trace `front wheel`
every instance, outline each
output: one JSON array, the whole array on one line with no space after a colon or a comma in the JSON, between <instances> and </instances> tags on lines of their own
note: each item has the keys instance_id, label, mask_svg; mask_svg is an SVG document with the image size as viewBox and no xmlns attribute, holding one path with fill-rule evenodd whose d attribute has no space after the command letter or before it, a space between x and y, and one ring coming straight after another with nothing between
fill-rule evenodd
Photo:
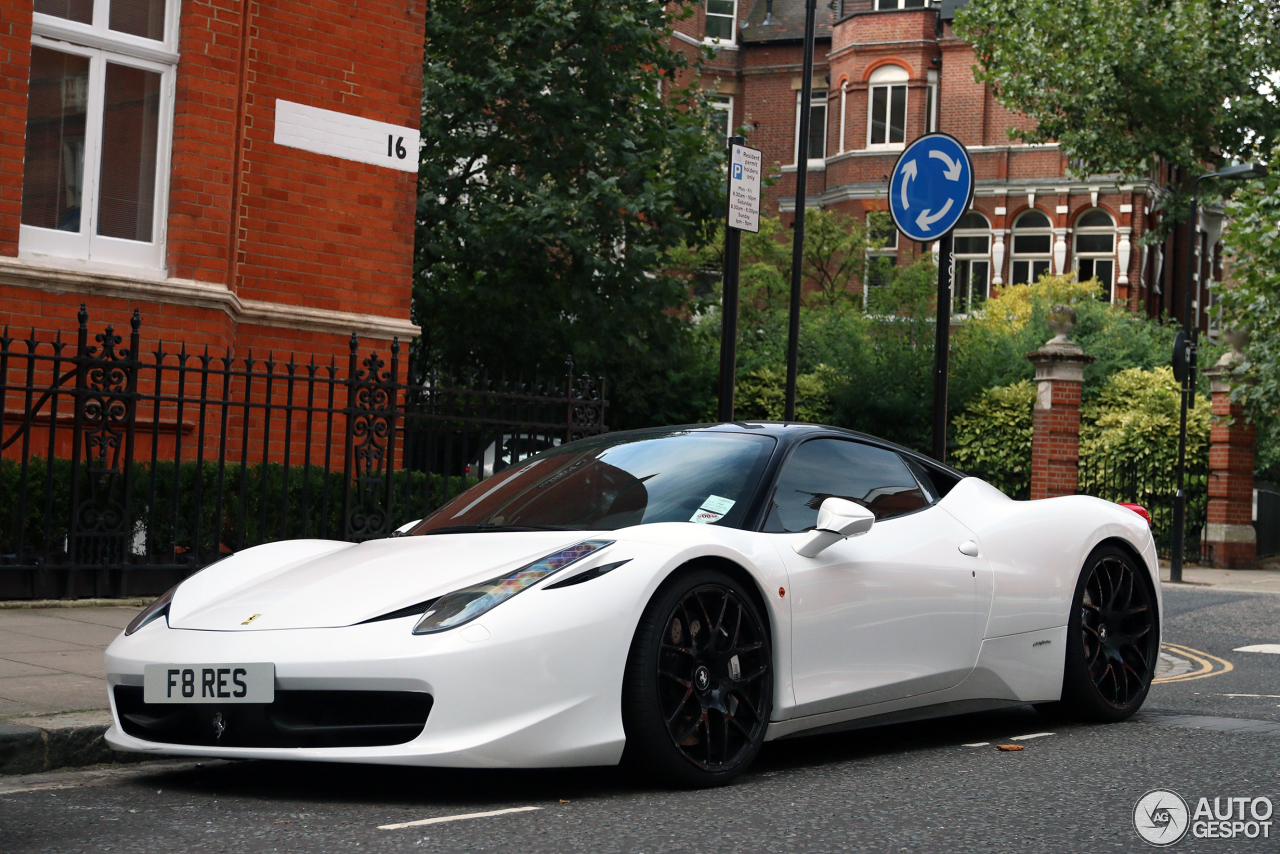
<instances>
[{"instance_id":1,"label":"front wheel","mask_svg":"<svg viewBox=\"0 0 1280 854\"><path fill-rule=\"evenodd\" d=\"M1107 722L1124 721L1141 707L1152 684L1159 647L1158 620L1155 593L1145 568L1127 552L1114 546L1099 546L1088 556L1078 581L1069 618L1061 711L1079 719Z\"/></svg>"},{"instance_id":2,"label":"front wheel","mask_svg":"<svg viewBox=\"0 0 1280 854\"><path fill-rule=\"evenodd\" d=\"M623 686L623 717L626 734L626 762L660 781L681 786L702 787L729 783L749 765L761 749L772 708L772 652L766 625L751 596L737 581L718 571L701 570L679 577L659 590L644 612L632 644Z\"/></svg>"}]
</instances>

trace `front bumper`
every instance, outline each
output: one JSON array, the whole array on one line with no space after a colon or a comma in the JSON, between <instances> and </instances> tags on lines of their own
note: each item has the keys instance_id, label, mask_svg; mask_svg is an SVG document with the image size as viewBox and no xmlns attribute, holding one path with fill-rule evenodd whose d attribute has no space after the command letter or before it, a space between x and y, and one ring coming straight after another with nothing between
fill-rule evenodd
<instances>
[{"instance_id":1,"label":"front bumper","mask_svg":"<svg viewBox=\"0 0 1280 854\"><path fill-rule=\"evenodd\" d=\"M550 767L617 764L624 744L620 705L623 673L637 614L632 609L608 603L633 601L648 586L642 577L616 572L589 583L554 591L532 590L509 601L464 629L423 636L411 635L414 617L339 628L244 631L174 630L160 619L129 637L121 636L107 649L106 666L114 723L105 738L117 750L166 755L232 758L294 759L455 767ZM276 668L276 691L369 691L422 693L433 698L425 726L417 736L403 743L336 747L298 746L228 746L219 738L211 744L179 744L148 740L124 731L115 687L141 685L146 664L273 662ZM229 708L223 724L233 726L237 712ZM201 707L211 717L215 708Z\"/></svg>"}]
</instances>

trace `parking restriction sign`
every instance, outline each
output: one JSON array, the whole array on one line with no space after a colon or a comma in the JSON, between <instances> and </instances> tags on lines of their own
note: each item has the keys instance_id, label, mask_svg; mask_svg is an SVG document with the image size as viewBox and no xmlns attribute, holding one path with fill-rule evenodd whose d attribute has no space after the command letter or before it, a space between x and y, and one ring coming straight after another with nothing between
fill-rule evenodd
<instances>
[{"instance_id":1,"label":"parking restriction sign","mask_svg":"<svg viewBox=\"0 0 1280 854\"><path fill-rule=\"evenodd\" d=\"M728 226L758 234L761 194L762 156L761 151L733 143L731 150L729 193L729 209Z\"/></svg>"}]
</instances>

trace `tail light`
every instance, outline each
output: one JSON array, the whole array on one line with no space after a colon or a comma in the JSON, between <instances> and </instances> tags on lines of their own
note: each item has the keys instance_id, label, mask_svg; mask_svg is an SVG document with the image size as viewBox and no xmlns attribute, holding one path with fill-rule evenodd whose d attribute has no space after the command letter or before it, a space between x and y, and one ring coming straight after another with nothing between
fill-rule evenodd
<instances>
[{"instance_id":1,"label":"tail light","mask_svg":"<svg viewBox=\"0 0 1280 854\"><path fill-rule=\"evenodd\" d=\"M1152 524L1152 518L1150 513L1147 509L1140 505L1135 503L1119 503L1119 505L1128 509L1139 515L1145 520L1149 528Z\"/></svg>"}]
</instances>

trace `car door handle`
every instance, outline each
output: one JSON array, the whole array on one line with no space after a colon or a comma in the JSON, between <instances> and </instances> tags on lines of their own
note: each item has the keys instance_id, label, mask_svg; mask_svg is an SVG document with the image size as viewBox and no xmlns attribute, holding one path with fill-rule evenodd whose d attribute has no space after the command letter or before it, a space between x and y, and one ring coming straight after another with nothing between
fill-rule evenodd
<instances>
[{"instance_id":1,"label":"car door handle","mask_svg":"<svg viewBox=\"0 0 1280 854\"><path fill-rule=\"evenodd\" d=\"M979 554L979 548L978 544L972 541L965 541L958 546L958 549L961 553L971 557L977 557Z\"/></svg>"}]
</instances>

